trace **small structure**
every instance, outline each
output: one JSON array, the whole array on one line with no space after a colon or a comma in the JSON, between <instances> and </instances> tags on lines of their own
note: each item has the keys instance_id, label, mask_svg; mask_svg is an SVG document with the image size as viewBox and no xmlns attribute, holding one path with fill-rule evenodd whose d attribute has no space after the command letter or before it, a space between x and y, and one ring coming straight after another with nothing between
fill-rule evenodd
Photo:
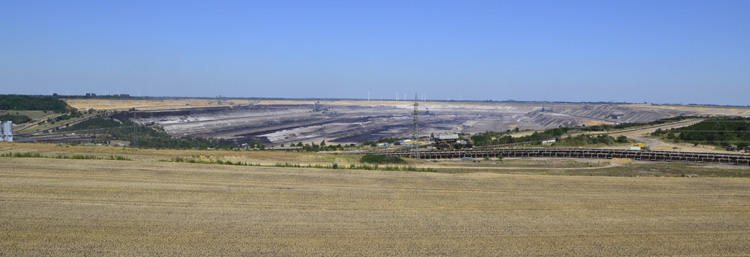
<instances>
[{"instance_id":1,"label":"small structure","mask_svg":"<svg viewBox=\"0 0 750 257\"><path fill-rule=\"evenodd\" d=\"M458 140L459 138L458 134L440 134L442 135L438 135L438 139L441 140Z\"/></svg>"},{"instance_id":2,"label":"small structure","mask_svg":"<svg viewBox=\"0 0 750 257\"><path fill-rule=\"evenodd\" d=\"M327 111L327 107L326 109L318 100L314 105L313 112L322 112Z\"/></svg>"},{"instance_id":3,"label":"small structure","mask_svg":"<svg viewBox=\"0 0 750 257\"><path fill-rule=\"evenodd\" d=\"M472 148L473 146L469 141L465 140L461 140L458 134L442 134L433 138L434 144L437 149L442 150L451 150L468 148Z\"/></svg>"},{"instance_id":4,"label":"small structure","mask_svg":"<svg viewBox=\"0 0 750 257\"><path fill-rule=\"evenodd\" d=\"M378 143L377 146L380 147L387 147L393 145L393 143L389 143L385 142L386 143Z\"/></svg>"},{"instance_id":5,"label":"small structure","mask_svg":"<svg viewBox=\"0 0 750 257\"><path fill-rule=\"evenodd\" d=\"M729 145L726 147L727 151L738 151L740 150L737 145Z\"/></svg>"},{"instance_id":6,"label":"small structure","mask_svg":"<svg viewBox=\"0 0 750 257\"><path fill-rule=\"evenodd\" d=\"M631 143L630 150L641 150L647 146L646 144L638 143L633 143L632 145Z\"/></svg>"},{"instance_id":7,"label":"small structure","mask_svg":"<svg viewBox=\"0 0 750 257\"><path fill-rule=\"evenodd\" d=\"M0 137L0 141L11 142L13 142L12 121L6 121L4 122L0 122L0 130L2 130L1 136Z\"/></svg>"},{"instance_id":8,"label":"small structure","mask_svg":"<svg viewBox=\"0 0 750 257\"><path fill-rule=\"evenodd\" d=\"M621 119L625 114L626 113L619 111L615 111L617 112L613 112L606 118L615 119Z\"/></svg>"}]
</instances>

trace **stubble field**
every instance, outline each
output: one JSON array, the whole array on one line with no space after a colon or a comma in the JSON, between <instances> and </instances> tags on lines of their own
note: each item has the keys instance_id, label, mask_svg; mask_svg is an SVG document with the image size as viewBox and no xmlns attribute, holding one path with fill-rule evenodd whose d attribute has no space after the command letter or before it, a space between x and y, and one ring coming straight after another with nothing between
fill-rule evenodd
<instances>
[{"instance_id":1,"label":"stubble field","mask_svg":"<svg viewBox=\"0 0 750 257\"><path fill-rule=\"evenodd\" d=\"M252 167L143 161L70 160L29 158L0 158L3 164L0 170L0 256L195 256L199 255L276 256L478 256L524 255L549 256L743 256L750 255L750 181L745 178L607 177L501 174L479 172L455 174L410 172Z\"/></svg>"}]
</instances>

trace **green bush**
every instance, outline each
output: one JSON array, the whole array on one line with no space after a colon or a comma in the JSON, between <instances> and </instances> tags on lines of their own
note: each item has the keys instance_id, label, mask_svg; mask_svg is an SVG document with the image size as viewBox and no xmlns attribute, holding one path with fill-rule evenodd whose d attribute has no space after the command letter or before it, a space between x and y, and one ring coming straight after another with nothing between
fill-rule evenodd
<instances>
[{"instance_id":1,"label":"green bush","mask_svg":"<svg viewBox=\"0 0 750 257\"><path fill-rule=\"evenodd\" d=\"M118 127L122 124L110 119L105 119L100 117L96 117L79 123L66 128L64 130L72 131L79 130L90 129L107 128Z\"/></svg>"},{"instance_id":2,"label":"green bush","mask_svg":"<svg viewBox=\"0 0 750 257\"><path fill-rule=\"evenodd\" d=\"M364 163L379 164L395 164L406 163L404 160L398 157L394 156L378 155L369 154L361 157L360 162Z\"/></svg>"},{"instance_id":3,"label":"green bush","mask_svg":"<svg viewBox=\"0 0 750 257\"><path fill-rule=\"evenodd\" d=\"M735 118L711 118L690 126L679 128L674 128L667 130L657 130L651 134L655 136L664 136L666 133L666 138L680 142L686 142L696 144L707 144L719 146L726 146L732 144L736 145L741 148L750 146L750 118L737 117Z\"/></svg>"},{"instance_id":4,"label":"green bush","mask_svg":"<svg viewBox=\"0 0 750 257\"><path fill-rule=\"evenodd\" d=\"M66 112L73 109L69 106L65 102L59 99L52 97L17 95L0 95L0 110L42 110L53 111L59 113Z\"/></svg>"},{"instance_id":5,"label":"green bush","mask_svg":"<svg viewBox=\"0 0 750 257\"><path fill-rule=\"evenodd\" d=\"M25 115L20 115L6 114L1 116L0 117L0 121L11 121L16 124L20 124L28 122L32 120L31 118Z\"/></svg>"}]
</instances>

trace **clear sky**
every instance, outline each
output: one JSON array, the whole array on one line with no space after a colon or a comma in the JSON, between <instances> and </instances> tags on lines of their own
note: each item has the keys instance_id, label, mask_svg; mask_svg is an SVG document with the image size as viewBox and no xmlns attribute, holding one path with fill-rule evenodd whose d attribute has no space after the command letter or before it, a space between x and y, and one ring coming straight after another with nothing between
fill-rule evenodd
<instances>
[{"instance_id":1,"label":"clear sky","mask_svg":"<svg viewBox=\"0 0 750 257\"><path fill-rule=\"evenodd\" d=\"M606 1L539 0L529 1L294 1L75 1L0 0L0 94L45 94L122 93L155 96L191 96L367 98L367 92L374 99L403 97L426 93L428 99L437 99L573 101L608 101L750 105L750 0Z\"/></svg>"}]
</instances>

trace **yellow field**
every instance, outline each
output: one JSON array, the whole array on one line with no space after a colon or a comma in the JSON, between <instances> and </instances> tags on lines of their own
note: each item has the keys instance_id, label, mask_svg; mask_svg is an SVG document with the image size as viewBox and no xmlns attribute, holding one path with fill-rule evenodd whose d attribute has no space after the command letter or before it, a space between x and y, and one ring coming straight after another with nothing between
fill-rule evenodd
<instances>
[{"instance_id":1,"label":"yellow field","mask_svg":"<svg viewBox=\"0 0 750 257\"><path fill-rule=\"evenodd\" d=\"M0 256L217 256L384 256L491 256L506 255L557 256L748 256L750 251L750 180L746 178L606 177L505 174L479 172L455 174L410 172L277 168L159 162L155 160L196 154L202 151L135 150L126 155L134 161L72 160L0 157ZM17 151L51 153L124 154L126 149L109 147L62 147L38 144L0 144L0 152ZM227 158L231 155L272 161L325 162L330 157L307 154L257 152L203 151L203 154Z\"/></svg>"},{"instance_id":2,"label":"yellow field","mask_svg":"<svg viewBox=\"0 0 750 257\"><path fill-rule=\"evenodd\" d=\"M142 109L168 109L183 108L206 107L242 105L246 105L254 101L246 100L242 100L234 99L230 100L208 99L161 99L157 100L127 99L62 99L67 103L74 108L83 109L93 108L97 110L125 110L132 107Z\"/></svg>"},{"instance_id":3,"label":"yellow field","mask_svg":"<svg viewBox=\"0 0 750 257\"><path fill-rule=\"evenodd\" d=\"M335 100L259 100L237 99L154 99L147 100L138 99L62 99L67 103L74 108L83 109L93 108L99 110L124 110L133 107L141 109L167 109L186 108L205 107L228 106L253 104L258 105L288 105L311 104L319 102L329 105L351 105L374 106L380 106L411 105L410 101L377 101ZM451 105L470 106L486 106L491 104L476 102L463 102L461 103L451 103Z\"/></svg>"},{"instance_id":4,"label":"yellow field","mask_svg":"<svg viewBox=\"0 0 750 257\"><path fill-rule=\"evenodd\" d=\"M637 108L652 109L668 109L675 110L692 111L697 112L702 114L700 115L717 115L738 116L742 116L746 117L750 116L750 108L744 107L728 107L720 106L680 105L662 105L640 104L627 104L626 106Z\"/></svg>"},{"instance_id":5,"label":"yellow field","mask_svg":"<svg viewBox=\"0 0 750 257\"><path fill-rule=\"evenodd\" d=\"M322 103L328 105L342 105L385 106L411 105L411 101L394 101L390 100L380 101L375 100L371 101L357 100L260 100L238 99L125 99L62 99L71 106L76 108L83 109L93 108L99 110L121 110L128 109L132 107L143 109L164 109L187 108L244 105L252 104L261 105L273 105L286 104L290 105ZM656 110L665 109L696 112L702 115L727 115L750 116L750 108L742 107L704 106L678 105L625 104L621 105L629 108L648 109ZM442 102L428 101L421 104L428 105L432 104L468 107L483 107L503 105L520 106L537 106L541 104L532 102L524 103L473 102Z\"/></svg>"},{"instance_id":6,"label":"yellow field","mask_svg":"<svg viewBox=\"0 0 750 257\"><path fill-rule=\"evenodd\" d=\"M320 102L331 105L360 105L369 106L392 105L409 105L409 102L389 101L358 101L344 100L328 101L306 100L259 100L237 99L154 99L147 100L138 99L62 99L67 103L74 108L83 109L93 108L97 110L125 110L134 107L142 110L147 109L153 110L164 109L174 109L187 108L206 107L229 106L254 104L259 105L288 105L313 104Z\"/></svg>"}]
</instances>

